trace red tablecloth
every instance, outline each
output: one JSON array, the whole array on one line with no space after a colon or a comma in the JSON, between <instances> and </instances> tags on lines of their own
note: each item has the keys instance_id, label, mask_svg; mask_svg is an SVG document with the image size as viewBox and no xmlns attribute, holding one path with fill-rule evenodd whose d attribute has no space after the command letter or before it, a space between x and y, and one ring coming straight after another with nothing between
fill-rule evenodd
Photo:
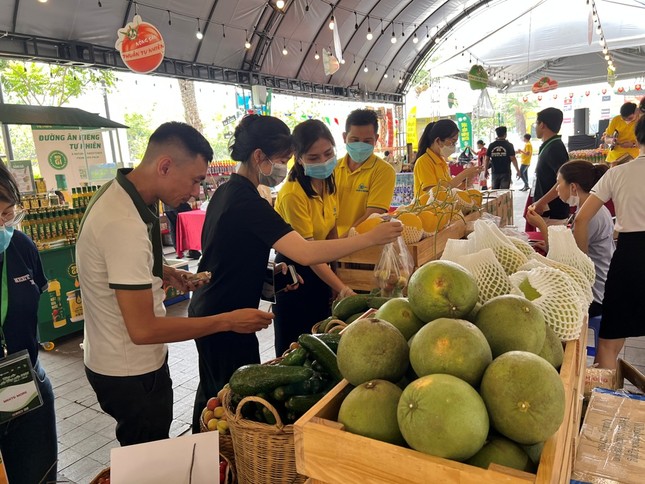
<instances>
[{"instance_id":1,"label":"red tablecloth","mask_svg":"<svg viewBox=\"0 0 645 484\"><path fill-rule=\"evenodd\" d=\"M176 231L176 248L178 255L182 255L184 250L201 250L201 235L206 213L200 209L187 212L181 212L177 214Z\"/></svg>"}]
</instances>

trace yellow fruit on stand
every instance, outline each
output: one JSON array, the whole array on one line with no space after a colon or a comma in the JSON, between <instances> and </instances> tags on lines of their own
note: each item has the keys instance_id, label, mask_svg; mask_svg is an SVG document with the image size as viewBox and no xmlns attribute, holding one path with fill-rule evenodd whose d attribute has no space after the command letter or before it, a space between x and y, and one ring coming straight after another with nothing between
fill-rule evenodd
<instances>
[{"instance_id":1,"label":"yellow fruit on stand","mask_svg":"<svg viewBox=\"0 0 645 484\"><path fill-rule=\"evenodd\" d=\"M372 217L374 218L369 218L360 223L355 229L358 234L363 234L371 230L384 221L379 217Z\"/></svg>"},{"instance_id":2,"label":"yellow fruit on stand","mask_svg":"<svg viewBox=\"0 0 645 484\"><path fill-rule=\"evenodd\" d=\"M220 406L220 407L215 408L213 412L215 418L220 419L224 414L224 408Z\"/></svg>"},{"instance_id":3,"label":"yellow fruit on stand","mask_svg":"<svg viewBox=\"0 0 645 484\"><path fill-rule=\"evenodd\" d=\"M438 215L434 212L430 210L422 210L418 215L418 216L422 222L423 230L427 233L434 233L438 228L440 222Z\"/></svg>"},{"instance_id":4,"label":"yellow fruit on stand","mask_svg":"<svg viewBox=\"0 0 645 484\"><path fill-rule=\"evenodd\" d=\"M457 198L457 202L461 205L467 207L469 207L473 205L473 200L469 192L464 190L457 190L456 192Z\"/></svg>"},{"instance_id":5,"label":"yellow fruit on stand","mask_svg":"<svg viewBox=\"0 0 645 484\"><path fill-rule=\"evenodd\" d=\"M205 410L203 416L203 421L207 422L213 418L214 418L214 412L210 410Z\"/></svg>"},{"instance_id":6,"label":"yellow fruit on stand","mask_svg":"<svg viewBox=\"0 0 645 484\"><path fill-rule=\"evenodd\" d=\"M421 229L423 228L422 223L419 217L415 214L408 212L399 214L396 218L400 221L406 226Z\"/></svg>"},{"instance_id":7,"label":"yellow fruit on stand","mask_svg":"<svg viewBox=\"0 0 645 484\"><path fill-rule=\"evenodd\" d=\"M483 195L481 191L473 188L467 190L467 191L470 196L472 201L477 207L481 207L483 202Z\"/></svg>"},{"instance_id":8,"label":"yellow fruit on stand","mask_svg":"<svg viewBox=\"0 0 645 484\"><path fill-rule=\"evenodd\" d=\"M218 429L218 420L214 418L211 418L207 423L207 427L209 431L214 431Z\"/></svg>"},{"instance_id":9,"label":"yellow fruit on stand","mask_svg":"<svg viewBox=\"0 0 645 484\"><path fill-rule=\"evenodd\" d=\"M421 205L425 205L427 204L430 197L430 194L426 192L427 193L424 193L418 197L418 204Z\"/></svg>"}]
</instances>

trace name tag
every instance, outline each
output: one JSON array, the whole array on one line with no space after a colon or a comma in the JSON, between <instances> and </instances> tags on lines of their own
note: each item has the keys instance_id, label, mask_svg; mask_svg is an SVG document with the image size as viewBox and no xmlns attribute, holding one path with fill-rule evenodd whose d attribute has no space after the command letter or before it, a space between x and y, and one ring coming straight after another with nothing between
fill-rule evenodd
<instances>
[{"instance_id":1,"label":"name tag","mask_svg":"<svg viewBox=\"0 0 645 484\"><path fill-rule=\"evenodd\" d=\"M37 408L43 404L39 389L35 379L35 374L27 350L23 350L19 352L0 359L0 424L4 423L12 419Z\"/></svg>"}]
</instances>

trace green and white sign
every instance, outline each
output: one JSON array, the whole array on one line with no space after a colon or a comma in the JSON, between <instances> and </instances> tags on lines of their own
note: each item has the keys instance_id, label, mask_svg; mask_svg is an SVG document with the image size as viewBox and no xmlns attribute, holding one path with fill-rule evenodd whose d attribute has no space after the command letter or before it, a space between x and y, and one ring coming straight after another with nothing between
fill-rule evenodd
<instances>
[{"instance_id":1,"label":"green and white sign","mask_svg":"<svg viewBox=\"0 0 645 484\"><path fill-rule=\"evenodd\" d=\"M462 113L456 113L456 118L459 131L460 149L464 150L467 146L473 148L472 135L472 126L470 117L466 114Z\"/></svg>"},{"instance_id":2,"label":"green and white sign","mask_svg":"<svg viewBox=\"0 0 645 484\"><path fill-rule=\"evenodd\" d=\"M10 160L9 163L8 168L14 177L18 185L19 191L24 194L35 194L36 190L33 173L31 160Z\"/></svg>"},{"instance_id":3,"label":"green and white sign","mask_svg":"<svg viewBox=\"0 0 645 484\"><path fill-rule=\"evenodd\" d=\"M80 186L82 182L88 182L88 174L92 166L106 164L105 148L102 131L55 126L39 126L33 125L32 133L41 174L46 181L47 187L53 188L57 187L55 175L60 174L65 174L68 187Z\"/></svg>"}]
</instances>

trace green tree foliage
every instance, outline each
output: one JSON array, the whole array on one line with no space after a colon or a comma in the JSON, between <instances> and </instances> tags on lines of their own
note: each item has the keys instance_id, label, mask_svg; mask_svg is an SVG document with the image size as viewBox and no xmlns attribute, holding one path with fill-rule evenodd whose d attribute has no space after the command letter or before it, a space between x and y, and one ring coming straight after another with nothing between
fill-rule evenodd
<instances>
[{"instance_id":1,"label":"green tree foliage","mask_svg":"<svg viewBox=\"0 0 645 484\"><path fill-rule=\"evenodd\" d=\"M54 106L63 106L71 100L83 94L89 89L100 87L105 87L108 91L115 86L116 77L112 71L51 64L31 63L25 63L17 61L1 61L0 66L0 77L7 102L31 105Z\"/></svg>"},{"instance_id":2,"label":"green tree foliage","mask_svg":"<svg viewBox=\"0 0 645 484\"><path fill-rule=\"evenodd\" d=\"M130 158L133 163L138 164L142 158L147 146L148 140L153 131L150 126L151 120L149 116L138 113L126 113L124 116L125 124L130 127L127 131L127 136Z\"/></svg>"},{"instance_id":3,"label":"green tree foliage","mask_svg":"<svg viewBox=\"0 0 645 484\"><path fill-rule=\"evenodd\" d=\"M490 96L496 111L495 116L491 118L484 118L476 119L473 125L475 139L482 139L487 143L495 139L495 134L494 129L501 125L507 126L509 134L513 133L520 136L530 131L530 126L526 126L526 117L529 112L539 110L539 103L536 101L522 101L525 94L517 93L511 94L502 94Z\"/></svg>"}]
</instances>

